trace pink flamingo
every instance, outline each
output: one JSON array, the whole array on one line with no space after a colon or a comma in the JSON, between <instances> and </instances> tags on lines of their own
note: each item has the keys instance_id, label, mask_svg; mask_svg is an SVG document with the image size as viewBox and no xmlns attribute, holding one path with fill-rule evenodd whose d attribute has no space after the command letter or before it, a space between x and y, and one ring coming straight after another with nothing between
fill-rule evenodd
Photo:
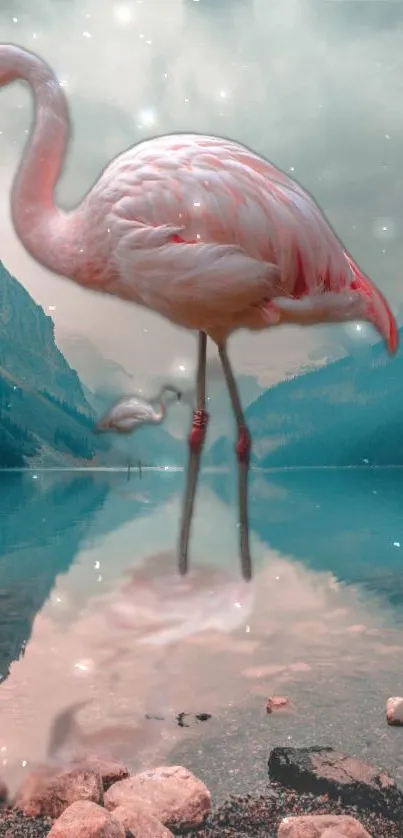
<instances>
[{"instance_id":1,"label":"pink flamingo","mask_svg":"<svg viewBox=\"0 0 403 838\"><path fill-rule=\"evenodd\" d=\"M114 158L76 209L65 213L54 204L54 192L65 156L69 130L69 114L65 96L51 68L35 55L13 44L0 45L0 87L18 79L26 81L34 94L36 110L33 130L13 185L11 200L12 218L17 235L28 252L43 266L89 289L113 295L157 312L175 324L199 332L196 403L190 435L187 483L180 538L179 568L182 575L187 572L189 535L201 455L208 419L205 402L206 354L207 335L217 346L233 406L238 432L236 448L239 465L240 552L244 579L251 578L247 509L247 478L251 444L226 346L229 335L238 328L257 330L284 323L308 324L362 320L372 323L384 338L391 353L396 352L398 337L396 325L385 299L358 268L328 224L317 204L296 182L244 146L222 138L192 134L169 135L145 141Z\"/></svg>"}]
</instances>

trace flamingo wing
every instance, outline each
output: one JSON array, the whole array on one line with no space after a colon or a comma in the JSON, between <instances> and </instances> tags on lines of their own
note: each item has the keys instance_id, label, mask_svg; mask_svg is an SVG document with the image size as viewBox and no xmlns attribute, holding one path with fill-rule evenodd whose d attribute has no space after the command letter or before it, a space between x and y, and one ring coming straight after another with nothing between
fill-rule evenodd
<instances>
[{"instance_id":1,"label":"flamingo wing","mask_svg":"<svg viewBox=\"0 0 403 838\"><path fill-rule=\"evenodd\" d=\"M107 237L110 257L114 262L115 276L104 290L144 304L190 327L199 328L199 318L219 321L227 312L239 313L281 292L279 263L271 243L273 226L267 204L269 193L268 177L227 153L223 157L223 143L213 152L190 140L180 149L168 154L166 144L156 141L149 142L149 151L141 146L125 153L108 168L89 196L88 216L94 230L94 219L106 217L108 230Z\"/></svg>"},{"instance_id":2,"label":"flamingo wing","mask_svg":"<svg viewBox=\"0 0 403 838\"><path fill-rule=\"evenodd\" d=\"M186 232L182 229L150 228L148 225L136 225L121 238L115 254L118 261L120 282L125 278L129 286L135 278L137 291L143 304L185 325L200 328L222 321L223 316L240 313L273 296L275 289L279 292L280 270L276 265L252 258L238 246L204 242L188 242L182 237ZM159 242L157 246L150 244L151 234L157 233Z\"/></svg>"}]
</instances>

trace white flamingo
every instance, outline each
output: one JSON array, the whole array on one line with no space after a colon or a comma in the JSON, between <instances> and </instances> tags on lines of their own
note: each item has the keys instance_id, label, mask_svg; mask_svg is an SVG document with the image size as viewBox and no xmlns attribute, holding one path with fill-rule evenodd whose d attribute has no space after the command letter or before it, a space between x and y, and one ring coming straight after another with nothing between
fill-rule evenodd
<instances>
[{"instance_id":1,"label":"white flamingo","mask_svg":"<svg viewBox=\"0 0 403 838\"><path fill-rule=\"evenodd\" d=\"M129 396L119 399L105 414L96 424L95 431L100 432L115 432L121 434L130 434L137 428L143 425L150 424L161 424L165 418L166 412L166 405L163 397L166 392L170 392L175 393L178 401L181 399L181 392L176 388L170 385L163 385L159 393L154 399L149 402L139 396Z\"/></svg>"}]
</instances>

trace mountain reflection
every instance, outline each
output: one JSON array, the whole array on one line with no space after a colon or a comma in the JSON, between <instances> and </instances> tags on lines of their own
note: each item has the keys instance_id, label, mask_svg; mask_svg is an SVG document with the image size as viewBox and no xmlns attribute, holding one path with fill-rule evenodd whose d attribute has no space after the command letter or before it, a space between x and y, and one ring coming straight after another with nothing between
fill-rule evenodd
<instances>
[{"instance_id":1,"label":"mountain reflection","mask_svg":"<svg viewBox=\"0 0 403 838\"><path fill-rule=\"evenodd\" d=\"M311 569L331 572L340 581L350 584L358 584L372 593L386 599L394 608L394 620L403 620L403 530L401 513L403 492L403 469L369 469L329 470L284 471L273 474L253 473L250 487L251 507L251 526L260 539L275 549L301 560Z\"/></svg>"},{"instance_id":2,"label":"mountain reflection","mask_svg":"<svg viewBox=\"0 0 403 838\"><path fill-rule=\"evenodd\" d=\"M57 478L46 475L16 474L0 474L0 542L1 546L0 563L0 670L2 681L8 676L11 663L20 657L31 634L33 621L51 593L57 576L67 573L88 530L92 517L102 507L108 492L108 485L88 474L80 478L70 475Z\"/></svg>"}]
</instances>

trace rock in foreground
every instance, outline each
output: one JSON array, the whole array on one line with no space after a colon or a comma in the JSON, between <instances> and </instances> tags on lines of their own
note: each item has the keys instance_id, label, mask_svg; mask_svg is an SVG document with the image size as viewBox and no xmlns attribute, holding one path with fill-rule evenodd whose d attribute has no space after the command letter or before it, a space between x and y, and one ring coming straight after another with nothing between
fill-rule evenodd
<instances>
[{"instance_id":1,"label":"rock in foreground","mask_svg":"<svg viewBox=\"0 0 403 838\"><path fill-rule=\"evenodd\" d=\"M310 815L312 816L287 817L281 823L278 830L278 838L339 838L372 838L364 828L355 818L347 816L323 815Z\"/></svg>"},{"instance_id":2,"label":"rock in foreground","mask_svg":"<svg viewBox=\"0 0 403 838\"><path fill-rule=\"evenodd\" d=\"M347 756L325 747L298 748L278 747L271 752L268 763L270 780L276 781L289 788L318 795L327 795L333 799L340 799L344 805L356 805L359 809L378 812L391 819L398 820L403 819L403 794L397 787L395 781L385 773L380 773L370 765L359 761L354 757Z\"/></svg>"},{"instance_id":3,"label":"rock in foreground","mask_svg":"<svg viewBox=\"0 0 403 838\"><path fill-rule=\"evenodd\" d=\"M186 829L202 826L211 810L211 796L205 784L186 769L180 766L162 766L150 771L139 774L112 785L105 795L105 807L111 811L120 806L127 808L133 808L133 803L139 798L147 804L155 818L167 827L173 829L177 828Z\"/></svg>"},{"instance_id":4,"label":"rock in foreground","mask_svg":"<svg viewBox=\"0 0 403 838\"><path fill-rule=\"evenodd\" d=\"M120 806L113 810L113 817L120 822L126 831L126 835L132 835L136 838L174 838L172 832L169 830L151 814L141 807L136 805L131 808Z\"/></svg>"},{"instance_id":5,"label":"rock in foreground","mask_svg":"<svg viewBox=\"0 0 403 838\"><path fill-rule=\"evenodd\" d=\"M86 801L80 801L69 806L54 824L49 834L48 838L125 838L126 834L125 830L122 824L118 821L103 808L93 803Z\"/></svg>"},{"instance_id":6,"label":"rock in foreground","mask_svg":"<svg viewBox=\"0 0 403 838\"><path fill-rule=\"evenodd\" d=\"M47 767L40 768L28 775L21 785L14 800L14 807L20 810L27 816L33 817L44 815L54 819L58 819L66 808L78 801L89 801L93 803L102 804L103 800L103 784L100 774L93 769L80 766L57 772Z\"/></svg>"},{"instance_id":7,"label":"rock in foreground","mask_svg":"<svg viewBox=\"0 0 403 838\"><path fill-rule=\"evenodd\" d=\"M102 780L104 793L108 790L111 785L128 777L130 773L126 766L107 756L92 754L88 754L82 759L76 762L76 766L79 767L84 765L100 774Z\"/></svg>"}]
</instances>

